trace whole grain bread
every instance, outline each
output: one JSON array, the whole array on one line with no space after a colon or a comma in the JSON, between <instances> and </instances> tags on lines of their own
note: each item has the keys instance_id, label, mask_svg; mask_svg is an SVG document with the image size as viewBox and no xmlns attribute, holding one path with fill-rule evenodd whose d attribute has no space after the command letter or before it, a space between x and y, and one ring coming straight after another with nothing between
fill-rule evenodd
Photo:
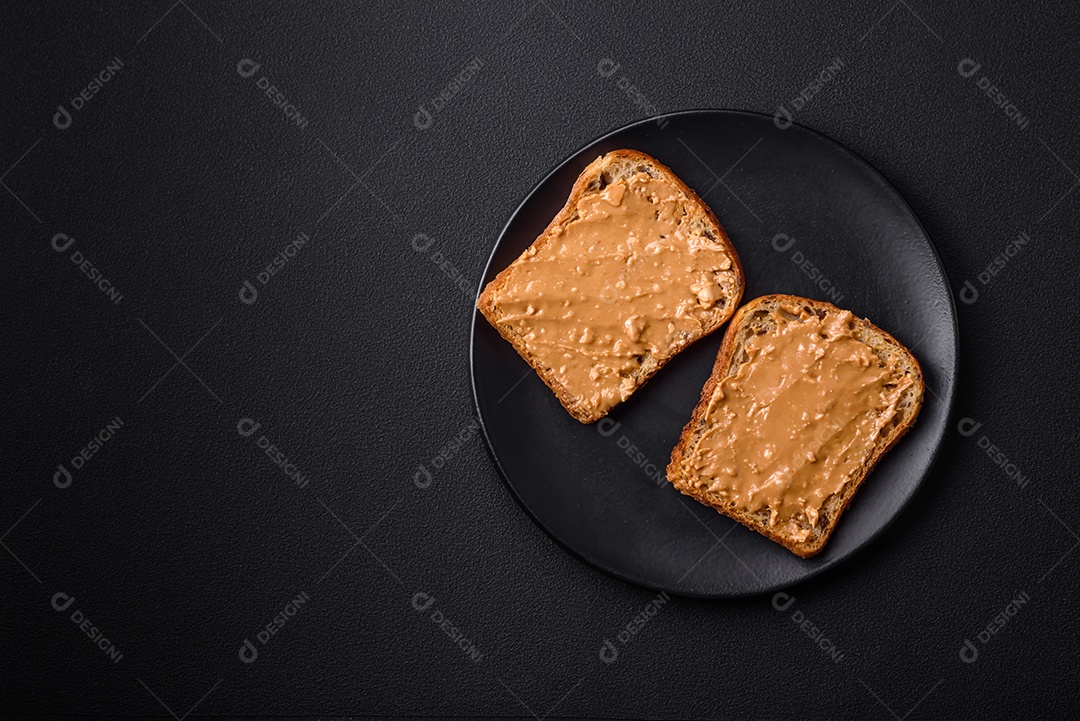
<instances>
[{"instance_id":1,"label":"whole grain bread","mask_svg":"<svg viewBox=\"0 0 1080 721\"><path fill-rule=\"evenodd\" d=\"M495 299L497 291L506 283L513 268L527 256L551 242L570 223L578 218L578 201L587 194L600 193L609 183L626 180L639 173L667 182L678 191L681 216L680 226L697 241L712 243L724 250L731 263L730 272L725 272L720 283L720 297L712 308L700 312L701 331L680 334L671 345L656 353L647 353L640 357L640 363L628 376L635 391L676 354L697 340L721 327L734 313L741 299L745 285L745 277L735 249L715 214L673 171L645 153L628 148L607 153L590 163L578 177L564 206L528 249L489 283L478 298L477 306L484 316L535 370L570 414L583 423L594 423L611 411L596 412L584 406L580 399L557 379L552 369L546 367L530 354L523 338L504 318L506 314Z\"/></svg>"},{"instance_id":2,"label":"whole grain bread","mask_svg":"<svg viewBox=\"0 0 1080 721\"><path fill-rule=\"evenodd\" d=\"M855 493L878 461L913 426L922 404L925 384L919 363L907 348L890 335L865 319L854 318L851 332L855 338L870 347L882 362L895 362L900 372L912 381L900 396L894 417L883 427L873 444L868 458L845 482L840 492L829 496L823 503L817 525L802 522L800 526L810 531L809 537L801 541L769 523L770 510L766 507L755 513L748 512L715 493L698 487L697 470L687 463L707 427L708 410L722 381L736 374L740 366L749 360L743 346L755 335L774 331L777 315L785 322L794 322L794 317L782 307L798 307L823 318L826 314L843 312L829 303L788 295L767 295L751 301L739 309L726 332L710 377L703 388L701 398L674 449L667 471L667 479L681 492L751 528L803 558L811 557L822 550Z\"/></svg>"}]
</instances>

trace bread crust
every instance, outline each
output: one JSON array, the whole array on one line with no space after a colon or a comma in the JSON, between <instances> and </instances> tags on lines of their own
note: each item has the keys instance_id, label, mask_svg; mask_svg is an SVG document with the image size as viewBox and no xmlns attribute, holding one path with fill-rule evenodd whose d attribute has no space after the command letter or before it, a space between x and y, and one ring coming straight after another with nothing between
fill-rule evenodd
<instances>
[{"instance_id":1,"label":"bread crust","mask_svg":"<svg viewBox=\"0 0 1080 721\"><path fill-rule=\"evenodd\" d=\"M721 245L731 262L736 289L732 296L727 298L721 312L711 315L701 331L675 341L662 356L649 356L634 375L635 392L675 355L697 340L715 331L730 319L738 306L745 288L745 275L736 250L716 216L698 195L669 168L645 153L630 149L621 149L604 154L588 165L577 178L564 205L530 247L541 248L553 239L555 230L564 226L577 216L577 201L588 192L605 170L624 162L641 165L651 175L669 182L687 197L691 207L715 237L709 239ZM588 424L598 421L611 410L595 413L582 406L576 397L529 353L524 340L509 325L500 322L500 311L494 300L496 292L507 282L512 270L528 250L488 283L477 300L477 307L488 321L537 373L568 412L578 421Z\"/></svg>"},{"instance_id":2,"label":"bread crust","mask_svg":"<svg viewBox=\"0 0 1080 721\"><path fill-rule=\"evenodd\" d=\"M766 305L792 303L827 313L843 311L830 303L785 294L771 294L754 299L738 310L728 327L709 378L702 389L701 397L672 452L671 460L667 468L667 478L680 492L728 516L786 548L799 557L810 558L822 550L854 495L876 464L914 424L922 405L925 383L921 367L913 354L890 334L863 318L854 317L853 334L880 355L885 352L899 353L904 369L914 380L909 392L900 400L905 401L903 417L875 447L869 458L845 484L841 492L829 497L822 507L823 528L805 541L799 541L779 531L756 515L747 513L696 487L683 465L704 425L709 403L720 383L734 372L740 363L735 352L741 350L752 314Z\"/></svg>"}]
</instances>

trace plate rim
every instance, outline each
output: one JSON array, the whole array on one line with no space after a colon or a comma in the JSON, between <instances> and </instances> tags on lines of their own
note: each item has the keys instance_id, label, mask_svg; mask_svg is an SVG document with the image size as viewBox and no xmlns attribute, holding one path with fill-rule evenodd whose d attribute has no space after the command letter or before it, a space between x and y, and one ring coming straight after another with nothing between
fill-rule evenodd
<instances>
[{"instance_id":1,"label":"plate rim","mask_svg":"<svg viewBox=\"0 0 1080 721\"><path fill-rule=\"evenodd\" d=\"M665 113L633 121L598 136L569 153L536 182L509 216L496 238L483 269L473 304L469 337L469 378L473 399L473 408L484 439L486 449L502 482L516 503L533 523L561 548L582 563L619 581L639 587L687 598L715 600L750 598L797 586L841 566L873 544L904 514L937 464L954 411L960 368L960 329L954 293L946 270L934 241L919 217L898 189L880 170L861 155L843 143L820 131L798 122L793 122L786 128L795 127L819 137L873 172L884 184L885 189L913 219L926 240L934 263L944 282L952 328L953 354L950 389L944 404L944 426L931 453L930 461L913 491L887 520L878 527L859 545L846 555L811 569L796 581L782 585L766 585L761 589L732 593L697 593L660 587L627 575L586 557L559 538L536 516L516 491L495 451L481 410L476 379L475 335L482 318L477 304L498 249L509 228L525 206L545 183L568 163L587 149L613 136L638 126L680 116L695 115L739 115L763 119L773 119L771 115L757 111L723 108L697 108Z\"/></svg>"}]
</instances>

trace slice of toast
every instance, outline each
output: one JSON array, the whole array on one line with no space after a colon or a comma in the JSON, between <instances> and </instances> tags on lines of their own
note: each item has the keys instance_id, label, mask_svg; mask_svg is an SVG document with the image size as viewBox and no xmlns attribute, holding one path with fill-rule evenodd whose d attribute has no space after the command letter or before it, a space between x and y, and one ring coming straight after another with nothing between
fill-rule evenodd
<instances>
[{"instance_id":1,"label":"slice of toast","mask_svg":"<svg viewBox=\"0 0 1080 721\"><path fill-rule=\"evenodd\" d=\"M615 150L596 159L578 177L563 208L529 248L485 287L476 305L486 318L536 371L571 415L583 423L596 422L635 391L680 350L723 325L736 310L746 284L738 256L716 216L693 191L669 169L646 154L633 150Z\"/></svg>"},{"instance_id":2,"label":"slice of toast","mask_svg":"<svg viewBox=\"0 0 1080 721\"><path fill-rule=\"evenodd\" d=\"M830 304L789 295L765 295L740 308L726 332L711 375L673 453L666 476L679 491L749 527L805 559L821 551L851 499L876 463L914 423L923 400L924 382L920 366L912 354L888 333Z\"/></svg>"}]
</instances>

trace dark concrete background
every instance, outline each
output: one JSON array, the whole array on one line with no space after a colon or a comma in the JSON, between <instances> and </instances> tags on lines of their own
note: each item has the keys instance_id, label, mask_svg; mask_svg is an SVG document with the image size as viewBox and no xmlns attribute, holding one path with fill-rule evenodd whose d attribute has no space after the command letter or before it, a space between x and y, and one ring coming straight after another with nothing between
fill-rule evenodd
<instances>
[{"instance_id":1,"label":"dark concrete background","mask_svg":"<svg viewBox=\"0 0 1080 721\"><path fill-rule=\"evenodd\" d=\"M578 4L549 0L503 8L478 4L263 4L165 0L141 3L5 3L0 10L2 216L5 240L4 393L0 711L10 715L312 715L650 718L909 718L1060 717L1076 710L1078 540L1075 245L1080 157L1074 126L1080 8L1072 4L893 3ZM791 591L796 605L780 613L767 597L725 603L671 598L606 665L598 650L653 602L656 594L605 577L565 554L513 503L476 432L467 365L471 297L498 232L524 195L551 168L591 138L650 114L702 107L775 112L782 105L800 122L844 143L873 163L904 195L933 237L957 293L967 287L961 320L961 384L954 419L972 434L950 433L931 478L894 527L850 562ZM844 654L835 662L791 617L807 619ZM792 101L838 58L844 63L802 108ZM416 233L429 235L448 266L411 247ZM85 462L71 462L111 422L116 429ZM437 624L439 617L473 648L475 661ZM283 251L285 263L263 284L258 275ZM421 463L432 470L428 488L413 482ZM238 297L245 280L259 293L250 305ZM413 610L418 592L435 597L425 612ZM246 638L259 655L249 664L239 658ZM960 658L967 639L979 654L972 664ZM605 59L621 66L611 77L597 71ZM279 448L278 465L258 444Z\"/></svg>"}]
</instances>

